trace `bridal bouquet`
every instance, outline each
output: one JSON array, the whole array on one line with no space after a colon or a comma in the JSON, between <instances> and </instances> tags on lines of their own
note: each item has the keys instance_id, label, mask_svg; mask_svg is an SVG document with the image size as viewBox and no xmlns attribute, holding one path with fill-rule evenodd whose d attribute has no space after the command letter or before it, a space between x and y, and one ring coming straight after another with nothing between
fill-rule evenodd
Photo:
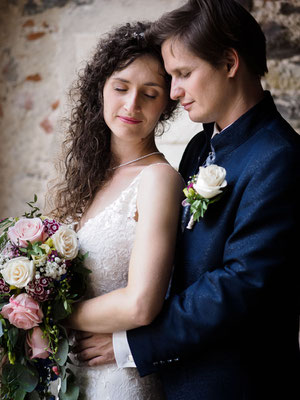
<instances>
[{"instance_id":1,"label":"bridal bouquet","mask_svg":"<svg viewBox=\"0 0 300 400\"><path fill-rule=\"evenodd\" d=\"M0 380L0 400L47 400L56 399L51 392L52 382L58 379L58 395L61 400L74 400L78 398L79 390L74 381L74 376L67 366L69 347L67 332L60 322L72 312L72 304L85 294L86 278L89 272L83 265L86 255L79 254L76 232L70 227L41 215L36 204L36 195L33 202L27 203L31 209L31 213L25 213L22 217L6 218L0 222L1 233L0 238Z\"/></svg>"}]
</instances>

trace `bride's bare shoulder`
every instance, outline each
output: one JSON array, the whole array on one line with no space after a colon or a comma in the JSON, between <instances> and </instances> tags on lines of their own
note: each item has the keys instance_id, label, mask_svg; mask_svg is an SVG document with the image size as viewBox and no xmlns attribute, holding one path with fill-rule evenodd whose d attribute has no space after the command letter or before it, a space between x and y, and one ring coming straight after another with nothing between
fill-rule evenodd
<instances>
[{"instance_id":1,"label":"bride's bare shoulder","mask_svg":"<svg viewBox=\"0 0 300 400\"><path fill-rule=\"evenodd\" d=\"M177 170L167 163L158 163L150 165L143 170L138 191L141 192L143 197L148 196L152 198L159 196L165 196L168 192L169 196L178 195L180 198L185 184L182 177Z\"/></svg>"},{"instance_id":2,"label":"bride's bare shoulder","mask_svg":"<svg viewBox=\"0 0 300 400\"><path fill-rule=\"evenodd\" d=\"M157 163L147 166L142 172L141 181L149 180L150 179L156 181L156 180L160 181L169 182L167 181L174 182L178 182L179 185L184 184L183 178L182 177L178 171L168 163Z\"/></svg>"}]
</instances>

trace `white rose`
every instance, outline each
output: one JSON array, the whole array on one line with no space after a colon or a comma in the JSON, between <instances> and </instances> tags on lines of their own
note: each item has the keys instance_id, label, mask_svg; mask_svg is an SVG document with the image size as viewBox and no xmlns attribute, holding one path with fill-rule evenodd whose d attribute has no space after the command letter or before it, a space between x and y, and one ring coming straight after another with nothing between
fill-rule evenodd
<instances>
[{"instance_id":1,"label":"white rose","mask_svg":"<svg viewBox=\"0 0 300 400\"><path fill-rule=\"evenodd\" d=\"M23 257L18 257L10 260L4 264L3 268L4 268L1 272L4 279L9 285L12 285L18 288L23 288L34 278L35 274L35 269L34 262L26 257L22 256Z\"/></svg>"},{"instance_id":2,"label":"white rose","mask_svg":"<svg viewBox=\"0 0 300 400\"><path fill-rule=\"evenodd\" d=\"M216 165L210 165L206 167L200 167L198 176L197 181L192 187L203 197L208 199L212 198L221 193L223 188L227 186L227 181L225 180L226 174L226 170L223 168Z\"/></svg>"},{"instance_id":3,"label":"white rose","mask_svg":"<svg viewBox=\"0 0 300 400\"><path fill-rule=\"evenodd\" d=\"M78 252L78 248L77 235L75 231L66 226L61 226L55 234L51 236L54 246L60 256L68 260L72 260L77 256Z\"/></svg>"}]
</instances>

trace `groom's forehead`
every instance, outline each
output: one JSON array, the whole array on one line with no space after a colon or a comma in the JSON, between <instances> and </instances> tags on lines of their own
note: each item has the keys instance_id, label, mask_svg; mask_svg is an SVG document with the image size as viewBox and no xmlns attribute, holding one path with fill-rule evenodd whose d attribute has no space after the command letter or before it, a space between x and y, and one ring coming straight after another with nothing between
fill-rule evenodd
<instances>
[{"instance_id":1,"label":"groom's forehead","mask_svg":"<svg viewBox=\"0 0 300 400\"><path fill-rule=\"evenodd\" d=\"M182 57L182 52L180 51L182 46L178 43L178 40L175 41L171 38L165 41L162 45L162 54L165 66L168 72L168 68L172 70L177 68L184 64L185 64L185 59L186 58Z\"/></svg>"},{"instance_id":2,"label":"groom's forehead","mask_svg":"<svg viewBox=\"0 0 300 400\"><path fill-rule=\"evenodd\" d=\"M183 42L179 39L169 38L162 44L162 54L164 62L165 68L169 74L175 72L191 66L191 61L192 63L196 62L198 57L186 49L186 47Z\"/></svg>"}]
</instances>

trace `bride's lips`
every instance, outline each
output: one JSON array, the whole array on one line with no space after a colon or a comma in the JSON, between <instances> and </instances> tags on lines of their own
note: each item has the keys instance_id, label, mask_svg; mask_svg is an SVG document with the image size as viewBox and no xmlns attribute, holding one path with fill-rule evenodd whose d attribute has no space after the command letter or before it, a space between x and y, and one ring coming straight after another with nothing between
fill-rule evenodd
<instances>
[{"instance_id":1,"label":"bride's lips","mask_svg":"<svg viewBox=\"0 0 300 400\"><path fill-rule=\"evenodd\" d=\"M183 109L188 110L190 108L194 101L190 102L182 103L180 104L185 108Z\"/></svg>"},{"instance_id":2,"label":"bride's lips","mask_svg":"<svg viewBox=\"0 0 300 400\"><path fill-rule=\"evenodd\" d=\"M138 124L142 122L141 120L138 120L134 118L126 117L122 116L118 116L118 117L122 122L130 124Z\"/></svg>"}]
</instances>

